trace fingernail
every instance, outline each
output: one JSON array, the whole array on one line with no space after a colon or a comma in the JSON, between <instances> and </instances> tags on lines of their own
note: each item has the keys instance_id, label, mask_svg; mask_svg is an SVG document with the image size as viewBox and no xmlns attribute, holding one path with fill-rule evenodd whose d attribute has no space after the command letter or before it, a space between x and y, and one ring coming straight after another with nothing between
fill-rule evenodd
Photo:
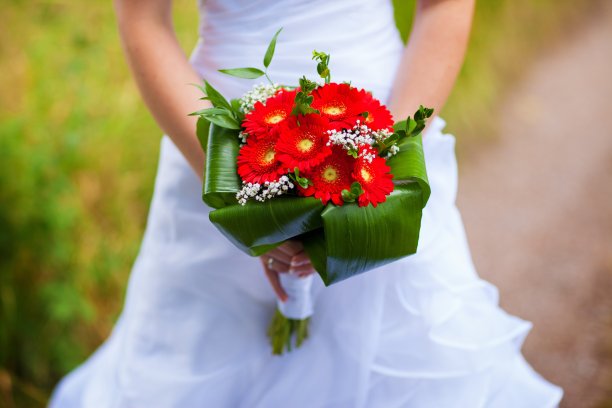
<instances>
[{"instance_id":1,"label":"fingernail","mask_svg":"<svg viewBox=\"0 0 612 408\"><path fill-rule=\"evenodd\" d=\"M298 261L294 261L292 260L290 264L292 266L302 266L308 263L309 262L308 260Z\"/></svg>"}]
</instances>

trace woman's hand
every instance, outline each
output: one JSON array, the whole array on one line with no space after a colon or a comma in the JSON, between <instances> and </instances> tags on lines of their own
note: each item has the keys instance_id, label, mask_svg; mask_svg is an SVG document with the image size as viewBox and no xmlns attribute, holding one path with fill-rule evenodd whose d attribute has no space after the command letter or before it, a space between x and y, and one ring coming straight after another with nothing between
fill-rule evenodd
<instances>
[{"instance_id":1,"label":"woman's hand","mask_svg":"<svg viewBox=\"0 0 612 408\"><path fill-rule=\"evenodd\" d=\"M302 277L312 274L314 269L302 245L299 241L288 241L260 257L264 270L273 289L276 294L281 301L286 301L288 297L280 282L279 273L294 273Z\"/></svg>"}]
</instances>

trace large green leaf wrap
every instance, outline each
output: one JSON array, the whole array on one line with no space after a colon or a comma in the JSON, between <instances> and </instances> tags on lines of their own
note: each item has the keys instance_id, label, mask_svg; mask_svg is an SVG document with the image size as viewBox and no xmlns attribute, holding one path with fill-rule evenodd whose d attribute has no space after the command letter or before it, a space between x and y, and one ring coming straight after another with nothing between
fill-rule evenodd
<instances>
[{"instance_id":1,"label":"large green leaf wrap","mask_svg":"<svg viewBox=\"0 0 612 408\"><path fill-rule=\"evenodd\" d=\"M415 253L417 249L422 212L430 193L427 177L421 135L404 138L399 144L400 152L388 160L396 186L385 202L376 206L359 207L354 203L347 203L342 206L324 205L317 199L310 197L285 196L262 202L249 202L244 206L238 204L235 196L241 187L236 160L239 148L238 131L219 127L201 118L198 124L198 136L206 154L206 165L204 174L203 201L214 209L209 216L212 223L235 245L249 255L258 256L289 239L301 240L315 268L327 286Z\"/></svg>"}]
</instances>

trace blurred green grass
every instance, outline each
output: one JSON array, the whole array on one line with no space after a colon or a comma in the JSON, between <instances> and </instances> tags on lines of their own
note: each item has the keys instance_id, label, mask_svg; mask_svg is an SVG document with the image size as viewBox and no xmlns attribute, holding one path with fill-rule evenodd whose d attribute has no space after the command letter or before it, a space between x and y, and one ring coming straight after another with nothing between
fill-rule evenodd
<instances>
[{"instance_id":1,"label":"blurred green grass","mask_svg":"<svg viewBox=\"0 0 612 408\"><path fill-rule=\"evenodd\" d=\"M107 1L5 0L2 5L3 20L8 23L0 33L0 164L0 406L43 407L49 392L61 376L78 364L107 337L120 310L129 271L139 247L151 195L161 133L141 102L123 59L111 5ZM577 24L589 4L566 0L481 1L478 6L473 36L465 66L444 115L451 129L463 144L474 144L494 135L496 107L543 45L567 34L567 28ZM178 36L185 49L190 50L196 40L197 15L194 1L176 0L175 20ZM396 2L396 15L402 33L407 34L414 2Z\"/></svg>"}]
</instances>

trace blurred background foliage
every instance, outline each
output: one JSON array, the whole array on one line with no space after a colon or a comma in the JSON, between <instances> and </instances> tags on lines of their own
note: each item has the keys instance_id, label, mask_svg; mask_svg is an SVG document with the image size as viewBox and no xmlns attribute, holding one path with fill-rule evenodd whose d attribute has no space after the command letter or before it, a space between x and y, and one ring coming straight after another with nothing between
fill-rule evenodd
<instances>
[{"instance_id":1,"label":"blurred background foliage","mask_svg":"<svg viewBox=\"0 0 612 408\"><path fill-rule=\"evenodd\" d=\"M142 103L124 62L110 2L101 0L83 2L64 0L3 0L0 9L4 26L0 33L0 134L0 407L43 407L54 384L66 372L80 363L107 337L121 308L129 272L138 250L151 196L161 134ZM566 0L482 1L477 6L473 36L465 67L444 114L452 131L464 147L494 135L495 108L541 47L562 38L587 10L589 2ZM175 0L175 20L178 36L186 51L192 48L197 38L197 15L194 0ZM405 38L408 34L414 1L395 1L398 25Z\"/></svg>"}]
</instances>

